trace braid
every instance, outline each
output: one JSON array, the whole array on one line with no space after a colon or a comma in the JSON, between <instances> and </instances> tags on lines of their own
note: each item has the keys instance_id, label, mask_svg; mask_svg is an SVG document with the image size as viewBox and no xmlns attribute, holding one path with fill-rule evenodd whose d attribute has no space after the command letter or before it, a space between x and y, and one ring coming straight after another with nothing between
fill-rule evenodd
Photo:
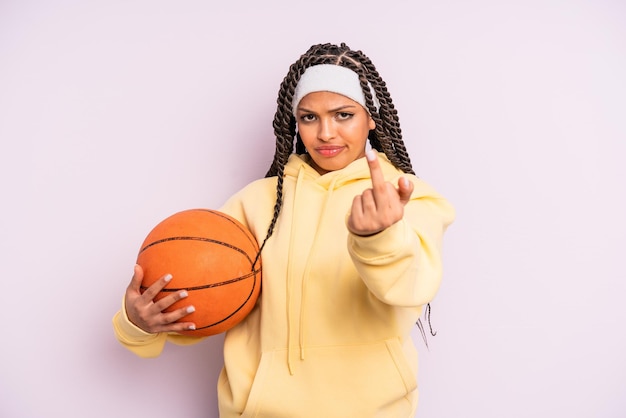
<instances>
[{"instance_id":1,"label":"braid","mask_svg":"<svg viewBox=\"0 0 626 418\"><path fill-rule=\"evenodd\" d=\"M296 133L296 121L292 111L292 101L295 89L301 76L308 67L321 64L333 64L346 67L357 73L366 99L366 105L376 125L376 129L370 132L369 141L373 148L384 153L394 166L405 173L414 174L410 159L403 141L398 117L385 83L381 78L371 60L360 51L353 51L344 43L337 45L327 43L314 45L294 63L290 67L279 88L276 111L273 122L276 144L274 157L266 177L277 176L276 200L273 217L258 253L257 261L264 246L273 233L282 207L283 199L283 186L284 168L292 152L304 153L304 146ZM369 86L371 85L380 104L380 108L377 112Z\"/></svg>"}]
</instances>

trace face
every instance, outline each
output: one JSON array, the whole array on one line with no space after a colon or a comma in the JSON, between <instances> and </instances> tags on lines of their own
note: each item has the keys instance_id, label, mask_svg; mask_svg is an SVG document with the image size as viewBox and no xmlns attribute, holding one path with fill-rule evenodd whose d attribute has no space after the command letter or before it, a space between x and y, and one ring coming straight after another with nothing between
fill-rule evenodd
<instances>
[{"instance_id":1,"label":"face","mask_svg":"<svg viewBox=\"0 0 626 418\"><path fill-rule=\"evenodd\" d=\"M296 117L299 131L302 141L312 160L312 166L321 174L344 168L355 160L365 156L365 147L369 131L375 128L375 123L366 110L358 103L342 95L329 92L315 92L307 95L301 100L296 111Z\"/></svg>"}]
</instances>

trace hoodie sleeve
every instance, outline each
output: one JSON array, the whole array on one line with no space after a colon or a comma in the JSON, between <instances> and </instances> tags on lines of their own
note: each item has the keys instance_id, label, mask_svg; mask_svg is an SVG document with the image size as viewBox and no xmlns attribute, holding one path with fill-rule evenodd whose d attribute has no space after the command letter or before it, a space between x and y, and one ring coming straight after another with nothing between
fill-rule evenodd
<instances>
[{"instance_id":1,"label":"hoodie sleeve","mask_svg":"<svg viewBox=\"0 0 626 418\"><path fill-rule=\"evenodd\" d=\"M348 249L357 270L370 291L380 300L390 305L412 307L424 305L433 299L439 287L442 275L442 240L444 232L454 219L454 209L447 201L422 181L412 177L415 187L412 199L405 207L404 218L385 230L373 236L363 237L349 234Z\"/></svg>"}]
</instances>

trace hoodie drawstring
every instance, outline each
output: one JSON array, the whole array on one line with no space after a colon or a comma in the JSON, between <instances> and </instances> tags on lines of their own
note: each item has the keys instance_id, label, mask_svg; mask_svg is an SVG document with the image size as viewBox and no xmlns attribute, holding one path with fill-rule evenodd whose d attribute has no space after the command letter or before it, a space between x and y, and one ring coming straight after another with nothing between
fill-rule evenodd
<instances>
[{"instance_id":1,"label":"hoodie drawstring","mask_svg":"<svg viewBox=\"0 0 626 418\"><path fill-rule=\"evenodd\" d=\"M296 218L298 216L293 216L292 220L288 259L287 262L287 276L286 293L288 335L287 348L287 360L289 372L292 376L294 373L293 361L294 351L292 342L295 336L291 326L295 324L295 315L292 295L294 288L293 256L292 251L296 247L295 240L298 235ZM297 332L298 334L298 342L301 360L305 360L306 310L306 302L307 282L312 266L313 255L320 231L319 227L315 232L312 244L307 259L303 273L302 280L300 307L300 315ZM293 210L294 214L300 213L300 205L306 202L302 202L298 195L306 172L304 166L301 166L298 172L294 194L294 203ZM320 225L325 217L328 209L328 203L333 192L337 179L333 178L329 186L327 193L323 203L319 220Z\"/></svg>"},{"instance_id":2,"label":"hoodie drawstring","mask_svg":"<svg viewBox=\"0 0 626 418\"><path fill-rule=\"evenodd\" d=\"M305 360L305 337L306 333L305 326L306 325L305 316L306 311L305 307L307 299L306 296L306 287L312 266L313 255L313 251L318 241L318 235L321 228L317 228L311 248L304 271L302 282L301 296L300 327L300 336L299 340L300 348L300 359ZM318 222L321 224L326 214L329 205L328 204L332 195L337 178L334 178L330 184L323 205L320 217Z\"/></svg>"},{"instance_id":3,"label":"hoodie drawstring","mask_svg":"<svg viewBox=\"0 0 626 418\"><path fill-rule=\"evenodd\" d=\"M292 252L295 247L295 238L297 235L297 223L295 217L292 217L291 232L288 255L287 262L287 282L286 289L287 321L287 335L288 339L287 344L287 358L288 368L291 375L294 374L292 363L292 359L293 355L292 350L292 339L293 337L291 328L292 322L292 300L291 296L293 284L293 264L292 262L293 256ZM294 192L294 213L298 213L297 205L299 200L298 195L299 190L304 177L305 171L302 165L299 170L296 182L296 186Z\"/></svg>"},{"instance_id":4,"label":"hoodie drawstring","mask_svg":"<svg viewBox=\"0 0 626 418\"><path fill-rule=\"evenodd\" d=\"M311 272L317 268L313 265L316 253L319 249L321 228L331 207L330 203L336 188L357 181L370 178L370 172L365 158L359 159L344 169L325 175L320 176L313 172L313 168L301 156L293 155L285 168L285 175L296 180L294 192L290 230L289 246L286 263L286 287L287 343L287 364L290 375L295 375L295 363L296 349L299 349L299 359L304 361L306 352L306 340L307 314L306 309L308 288ZM314 225L302 223L311 206L319 209L318 219L310 222L317 222L318 226L314 231L308 229ZM305 243L296 241L302 238L302 229L306 229L307 236L312 233L312 242L307 254L303 253ZM326 191L322 202L311 203L307 200L311 193L321 192ZM302 264L293 260L302 256L306 257L303 270L299 270ZM313 188L319 187L323 190L310 191L308 184L310 179ZM378 153L380 160L387 160L383 153ZM294 299L298 292L300 300ZM294 255L296 251L300 252Z\"/></svg>"}]
</instances>

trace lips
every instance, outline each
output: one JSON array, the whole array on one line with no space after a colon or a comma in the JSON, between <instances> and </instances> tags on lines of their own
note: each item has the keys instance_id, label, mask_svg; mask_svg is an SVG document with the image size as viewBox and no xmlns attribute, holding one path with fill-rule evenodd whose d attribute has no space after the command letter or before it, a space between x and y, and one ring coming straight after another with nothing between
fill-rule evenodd
<instances>
[{"instance_id":1,"label":"lips","mask_svg":"<svg viewBox=\"0 0 626 418\"><path fill-rule=\"evenodd\" d=\"M345 147L341 146L323 146L315 149L316 152L320 155L326 157L332 157L338 154L342 151L343 151Z\"/></svg>"}]
</instances>

